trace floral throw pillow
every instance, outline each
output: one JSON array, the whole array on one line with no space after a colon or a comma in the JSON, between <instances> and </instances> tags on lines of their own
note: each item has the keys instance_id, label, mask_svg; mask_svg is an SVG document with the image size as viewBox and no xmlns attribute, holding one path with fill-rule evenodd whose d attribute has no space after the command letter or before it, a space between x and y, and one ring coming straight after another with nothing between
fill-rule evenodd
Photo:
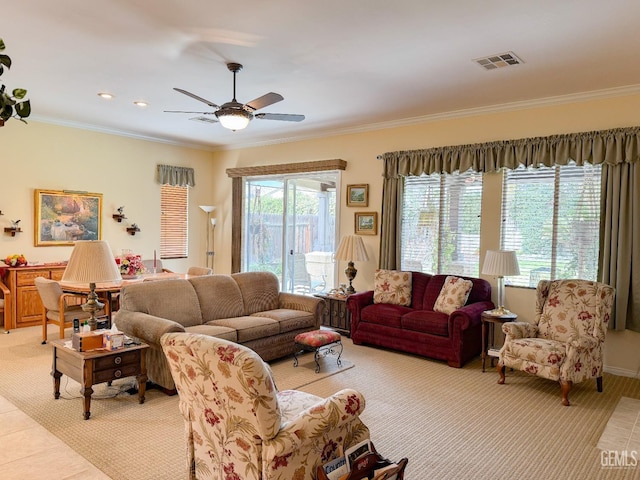
<instances>
[{"instance_id":1,"label":"floral throw pillow","mask_svg":"<svg viewBox=\"0 0 640 480\"><path fill-rule=\"evenodd\" d=\"M449 314L465 305L473 285L472 281L453 276L447 276L439 295L434 305L434 311Z\"/></svg>"},{"instance_id":2,"label":"floral throw pillow","mask_svg":"<svg viewBox=\"0 0 640 480\"><path fill-rule=\"evenodd\" d=\"M376 269L374 279L374 303L384 303L407 306L410 306L411 302L412 278L411 272L405 272L401 271Z\"/></svg>"}]
</instances>

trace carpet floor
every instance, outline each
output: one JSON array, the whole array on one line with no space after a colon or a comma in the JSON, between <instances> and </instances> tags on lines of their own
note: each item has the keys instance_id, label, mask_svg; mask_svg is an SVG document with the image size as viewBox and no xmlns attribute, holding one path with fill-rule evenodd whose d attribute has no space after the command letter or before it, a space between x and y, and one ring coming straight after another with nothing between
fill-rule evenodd
<instances>
[{"instance_id":1,"label":"carpet floor","mask_svg":"<svg viewBox=\"0 0 640 480\"><path fill-rule=\"evenodd\" d=\"M517 372L508 372L506 385L498 385L495 371L481 372L480 360L474 360L461 369L449 368L446 363L376 348L355 345L343 336L345 363L339 374L330 369L336 361L331 357L324 358L322 377L314 377L312 353L305 357L297 369L292 367L292 358L273 363L274 376L280 390L306 384L299 389L325 397L344 387L355 388L364 394L367 404L362 417L379 452L393 460L409 457L406 480L439 479L633 479L640 478L640 467L613 468L603 464L598 442L611 416L622 397L640 400L640 380L604 374L604 393L597 393L594 381L576 385L570 395L572 407L563 407L560 402L560 389L556 383ZM54 400L52 394L50 347L39 345L39 329L35 327L0 336L0 393L115 480L160 479L175 480L185 478L183 428L177 397L168 397L156 390L148 390L146 404L138 405L136 396L119 392L132 386L129 380L95 388L97 399L92 402L92 415L90 421L83 421L77 383L63 377L61 388L63 399ZM305 363L311 363L305 377L312 377L312 383L295 378Z\"/></svg>"}]
</instances>

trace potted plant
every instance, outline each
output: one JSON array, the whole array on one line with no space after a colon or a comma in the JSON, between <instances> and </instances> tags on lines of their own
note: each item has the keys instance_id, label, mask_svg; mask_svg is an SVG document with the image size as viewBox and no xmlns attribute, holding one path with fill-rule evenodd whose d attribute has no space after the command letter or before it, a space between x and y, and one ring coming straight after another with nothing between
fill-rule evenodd
<instances>
[{"instance_id":1,"label":"potted plant","mask_svg":"<svg viewBox=\"0 0 640 480\"><path fill-rule=\"evenodd\" d=\"M23 100L27 92L25 89L18 88L14 89L9 93L4 83L0 83L0 128L8 120L13 117L18 119L25 123L27 123L24 119L31 114L30 100ZM5 68L8 69L11 67L11 57L2 53L5 49L5 45L1 37L0 39L0 77L4 72Z\"/></svg>"}]
</instances>

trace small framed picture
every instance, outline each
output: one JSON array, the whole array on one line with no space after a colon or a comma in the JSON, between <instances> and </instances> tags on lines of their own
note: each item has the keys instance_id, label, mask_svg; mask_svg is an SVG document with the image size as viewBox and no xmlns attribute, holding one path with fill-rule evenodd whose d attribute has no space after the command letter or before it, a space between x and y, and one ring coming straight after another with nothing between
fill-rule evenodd
<instances>
[{"instance_id":1,"label":"small framed picture","mask_svg":"<svg viewBox=\"0 0 640 480\"><path fill-rule=\"evenodd\" d=\"M355 214L355 233L359 235L377 235L377 212L359 212Z\"/></svg>"},{"instance_id":2,"label":"small framed picture","mask_svg":"<svg viewBox=\"0 0 640 480\"><path fill-rule=\"evenodd\" d=\"M360 207L368 207L368 192L369 184L355 184L353 185L347 185L347 206Z\"/></svg>"}]
</instances>

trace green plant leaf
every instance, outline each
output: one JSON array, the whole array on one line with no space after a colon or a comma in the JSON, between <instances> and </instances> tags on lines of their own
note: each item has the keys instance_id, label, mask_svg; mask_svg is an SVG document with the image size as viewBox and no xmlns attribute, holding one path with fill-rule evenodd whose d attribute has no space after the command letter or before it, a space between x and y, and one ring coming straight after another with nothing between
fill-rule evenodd
<instances>
[{"instance_id":1,"label":"green plant leaf","mask_svg":"<svg viewBox=\"0 0 640 480\"><path fill-rule=\"evenodd\" d=\"M4 65L5 67L9 69L10 68L12 63L11 58L7 55L0 54L0 64Z\"/></svg>"},{"instance_id":2,"label":"green plant leaf","mask_svg":"<svg viewBox=\"0 0 640 480\"><path fill-rule=\"evenodd\" d=\"M0 51L4 50L5 49L5 45L2 38L0 38Z\"/></svg>"},{"instance_id":3,"label":"green plant leaf","mask_svg":"<svg viewBox=\"0 0 640 480\"><path fill-rule=\"evenodd\" d=\"M10 96L4 92L0 92L0 97L2 97L2 103L5 105L15 105L16 101Z\"/></svg>"},{"instance_id":4,"label":"green plant leaf","mask_svg":"<svg viewBox=\"0 0 640 480\"><path fill-rule=\"evenodd\" d=\"M17 99L22 99L26 96L27 90L18 88L13 90L12 95Z\"/></svg>"},{"instance_id":5,"label":"green plant leaf","mask_svg":"<svg viewBox=\"0 0 640 480\"><path fill-rule=\"evenodd\" d=\"M31 112L30 102L31 101L27 100L26 101L16 104L15 108L16 112L19 117L25 118L29 116Z\"/></svg>"}]
</instances>

